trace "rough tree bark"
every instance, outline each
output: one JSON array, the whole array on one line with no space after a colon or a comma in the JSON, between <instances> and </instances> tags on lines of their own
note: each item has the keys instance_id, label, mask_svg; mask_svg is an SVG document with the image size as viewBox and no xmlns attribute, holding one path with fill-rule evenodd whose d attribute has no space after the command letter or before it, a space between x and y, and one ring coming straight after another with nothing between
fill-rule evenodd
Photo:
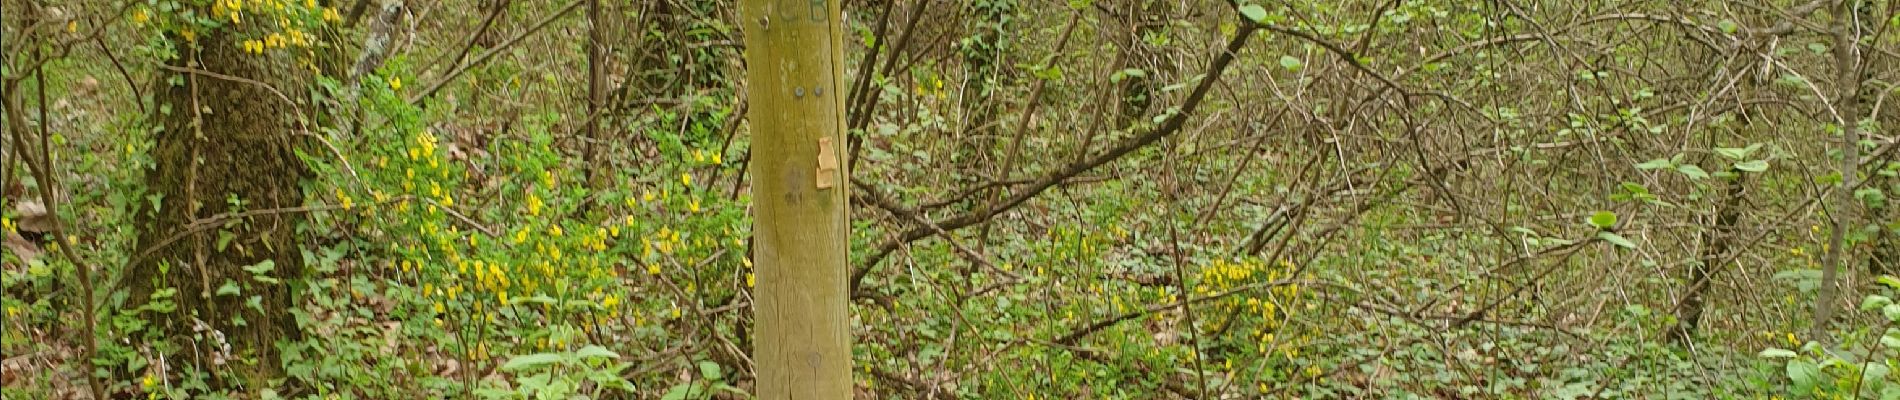
<instances>
[{"instance_id":1,"label":"rough tree bark","mask_svg":"<svg viewBox=\"0 0 1900 400\"><path fill-rule=\"evenodd\" d=\"M229 32L212 32L201 35L196 42L177 40L181 56L165 63L157 74L156 113L148 117L161 130L155 134L154 169L146 172L146 184L163 198L137 212L138 246L143 253L124 275L131 307L164 300L176 304L176 311L147 315L160 335L197 354L187 360L202 360L200 367L217 371L214 387L269 387L269 379L283 377L276 341L300 338L300 330L287 310L295 306L290 287L303 275L302 257L295 233L303 218L292 210L305 200L298 181L309 173L292 151L295 140L286 117L308 107L294 104L267 85L298 86L264 57L246 55ZM219 291L228 283L240 289L236 294ZM229 218L243 211L248 217Z\"/></svg>"},{"instance_id":2,"label":"rough tree bark","mask_svg":"<svg viewBox=\"0 0 1900 400\"><path fill-rule=\"evenodd\" d=\"M755 393L762 399L852 399L851 356L847 301L848 185L843 164L845 130L842 85L844 66L840 2L800 0L742 0L740 14L745 43L747 97L753 138L750 170L754 203L754 245L757 286L753 292L755 322L753 352L757 382Z\"/></svg>"},{"instance_id":3,"label":"rough tree bark","mask_svg":"<svg viewBox=\"0 0 1900 400\"><path fill-rule=\"evenodd\" d=\"M1827 211L1832 220L1832 229L1827 250L1824 255L1822 275L1816 301L1813 307L1813 322L1808 333L1810 338L1824 342L1832 342L1827 333L1827 325L1838 305L1834 304L1840 288L1836 287L1839 273L1852 257L1846 238L1847 230L1858 228L1858 202L1852 193L1857 184L1859 157L1860 79L1858 46L1860 31L1851 14L1855 1L1840 1L1833 14L1837 17L1833 32L1833 53L1839 97L1835 104L1840 119L1842 132L1840 149L1842 153L1839 170L1843 179L1831 195Z\"/></svg>"}]
</instances>

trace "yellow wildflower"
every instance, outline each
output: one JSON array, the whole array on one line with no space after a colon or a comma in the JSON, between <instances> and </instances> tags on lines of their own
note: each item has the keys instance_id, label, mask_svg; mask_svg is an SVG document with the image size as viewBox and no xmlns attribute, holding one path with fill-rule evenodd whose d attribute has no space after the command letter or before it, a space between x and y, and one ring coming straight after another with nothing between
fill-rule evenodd
<instances>
[{"instance_id":1,"label":"yellow wildflower","mask_svg":"<svg viewBox=\"0 0 1900 400\"><path fill-rule=\"evenodd\" d=\"M400 77L393 77L389 79L389 85L392 90L400 90L402 86L402 82Z\"/></svg>"},{"instance_id":2,"label":"yellow wildflower","mask_svg":"<svg viewBox=\"0 0 1900 400\"><path fill-rule=\"evenodd\" d=\"M680 179L682 184L689 187L692 186L692 176L688 173L682 173Z\"/></svg>"},{"instance_id":3,"label":"yellow wildflower","mask_svg":"<svg viewBox=\"0 0 1900 400\"><path fill-rule=\"evenodd\" d=\"M699 200L695 199L690 201L689 206L689 212L696 213L700 211L700 205Z\"/></svg>"},{"instance_id":4,"label":"yellow wildflower","mask_svg":"<svg viewBox=\"0 0 1900 400\"><path fill-rule=\"evenodd\" d=\"M350 201L350 193L344 193L344 190L336 190L336 201L342 201L342 205L344 205L344 210L347 210L355 204Z\"/></svg>"},{"instance_id":5,"label":"yellow wildflower","mask_svg":"<svg viewBox=\"0 0 1900 400\"><path fill-rule=\"evenodd\" d=\"M530 194L527 200L528 209L530 216L538 216L545 204L543 202L537 195Z\"/></svg>"}]
</instances>

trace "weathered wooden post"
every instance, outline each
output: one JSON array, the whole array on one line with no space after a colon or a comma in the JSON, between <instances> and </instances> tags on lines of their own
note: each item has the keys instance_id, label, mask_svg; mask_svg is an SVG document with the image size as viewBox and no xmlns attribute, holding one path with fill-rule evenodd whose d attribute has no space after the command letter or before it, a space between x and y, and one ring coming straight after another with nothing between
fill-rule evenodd
<instances>
[{"instance_id":1,"label":"weathered wooden post","mask_svg":"<svg viewBox=\"0 0 1900 400\"><path fill-rule=\"evenodd\" d=\"M749 171L754 204L754 244L756 287L753 292L755 322L753 352L757 377L756 395L761 399L850 399L852 392L847 275L848 224L847 177L842 161L844 136L842 25L838 0L742 0L740 12L746 47L746 94L752 139Z\"/></svg>"}]
</instances>

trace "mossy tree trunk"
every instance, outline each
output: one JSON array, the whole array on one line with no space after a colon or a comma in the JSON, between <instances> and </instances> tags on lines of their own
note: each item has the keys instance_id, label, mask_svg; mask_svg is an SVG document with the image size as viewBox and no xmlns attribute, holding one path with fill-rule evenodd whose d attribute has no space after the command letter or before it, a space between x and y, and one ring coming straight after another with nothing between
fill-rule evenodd
<instances>
[{"instance_id":1,"label":"mossy tree trunk","mask_svg":"<svg viewBox=\"0 0 1900 400\"><path fill-rule=\"evenodd\" d=\"M755 325L753 347L758 399L848 399L853 397L847 299L848 185L844 168L843 53L840 1L745 0L740 3L747 66L746 81L752 139L752 160L749 165L754 203L754 244L757 285L753 292Z\"/></svg>"},{"instance_id":2,"label":"mossy tree trunk","mask_svg":"<svg viewBox=\"0 0 1900 400\"><path fill-rule=\"evenodd\" d=\"M1707 242L1700 260L1691 263L1688 278L1689 286L1676 308L1676 324L1672 331L1674 340L1680 344L1689 344L1693 340L1704 314L1706 298L1716 279L1731 259L1729 253L1738 231L1737 226L1741 216L1744 193L1745 171L1730 168L1729 172L1736 176L1727 181L1727 194L1715 208L1713 225L1707 234Z\"/></svg>"},{"instance_id":3,"label":"mossy tree trunk","mask_svg":"<svg viewBox=\"0 0 1900 400\"><path fill-rule=\"evenodd\" d=\"M965 89L962 93L964 135L956 140L958 152L954 155L962 160L967 169L956 175L960 177L975 177L984 175L978 166L989 164L993 152L998 148L1001 104L1003 97L996 92L1008 86L1007 75L1001 65L1006 64L1002 56L1013 48L1014 35L1010 34L1016 5L1012 0L974 1L965 3L965 12L970 36L961 41L959 46L964 69ZM965 182L974 186L983 182Z\"/></svg>"},{"instance_id":4,"label":"mossy tree trunk","mask_svg":"<svg viewBox=\"0 0 1900 400\"><path fill-rule=\"evenodd\" d=\"M283 375L275 341L299 338L300 329L287 311L296 305L290 293L304 272L296 233L303 218L293 209L304 204L299 181L309 173L293 152L292 116L309 106L292 106L299 85L264 55L245 54L228 32L202 33L196 42L177 41L180 57L167 62L156 75L155 114L149 117L155 128L154 169L145 172L150 190L163 198L146 204L137 216L138 247L148 254L129 267L124 279L131 292L129 306L168 301L176 306L174 312L145 314L159 336L193 356L182 360L217 373L213 386L258 388Z\"/></svg>"}]
</instances>

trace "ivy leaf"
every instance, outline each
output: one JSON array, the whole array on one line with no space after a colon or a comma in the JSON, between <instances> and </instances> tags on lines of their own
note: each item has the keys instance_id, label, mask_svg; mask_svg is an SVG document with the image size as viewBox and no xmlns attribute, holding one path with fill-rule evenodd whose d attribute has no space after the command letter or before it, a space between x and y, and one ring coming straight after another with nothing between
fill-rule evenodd
<instances>
[{"instance_id":1,"label":"ivy leaf","mask_svg":"<svg viewBox=\"0 0 1900 400\"><path fill-rule=\"evenodd\" d=\"M1303 67L1303 63L1300 59L1287 55L1282 55L1279 60L1279 64L1284 68L1290 71L1298 71Z\"/></svg>"},{"instance_id":2,"label":"ivy leaf","mask_svg":"<svg viewBox=\"0 0 1900 400\"><path fill-rule=\"evenodd\" d=\"M709 380L719 380L723 378L723 372L718 364L710 361L700 361L697 364L702 376Z\"/></svg>"},{"instance_id":3,"label":"ivy leaf","mask_svg":"<svg viewBox=\"0 0 1900 400\"><path fill-rule=\"evenodd\" d=\"M1886 392L1879 389L1888 382L1886 378L1893 371L1884 363L1868 363L1864 371L1864 375L1863 382L1868 385L1869 389L1877 391ZM1883 397L1892 395L1888 394Z\"/></svg>"},{"instance_id":4,"label":"ivy leaf","mask_svg":"<svg viewBox=\"0 0 1900 400\"><path fill-rule=\"evenodd\" d=\"M1642 170L1650 170L1670 168L1674 165L1669 159L1658 158L1642 163L1636 165L1635 167Z\"/></svg>"},{"instance_id":5,"label":"ivy leaf","mask_svg":"<svg viewBox=\"0 0 1900 400\"><path fill-rule=\"evenodd\" d=\"M231 295L237 295L241 293L241 290L235 281L227 279L216 291L215 294L220 296Z\"/></svg>"},{"instance_id":6,"label":"ivy leaf","mask_svg":"<svg viewBox=\"0 0 1900 400\"><path fill-rule=\"evenodd\" d=\"M597 345L588 345L576 351L575 355L583 359L590 358L605 358L614 359L620 357L617 353Z\"/></svg>"},{"instance_id":7,"label":"ivy leaf","mask_svg":"<svg viewBox=\"0 0 1900 400\"><path fill-rule=\"evenodd\" d=\"M1258 23L1263 23L1268 12L1261 6L1257 4L1248 4L1239 7L1238 11L1246 18L1251 21Z\"/></svg>"},{"instance_id":8,"label":"ivy leaf","mask_svg":"<svg viewBox=\"0 0 1900 400\"><path fill-rule=\"evenodd\" d=\"M1763 160L1752 160L1734 164L1735 169L1748 172L1755 172L1757 173L1765 171L1768 167L1767 161Z\"/></svg>"},{"instance_id":9,"label":"ivy leaf","mask_svg":"<svg viewBox=\"0 0 1900 400\"><path fill-rule=\"evenodd\" d=\"M1821 373L1820 367L1812 362L1800 360L1791 360L1786 367L1786 372L1793 384L1792 393L1798 396L1805 396L1812 392L1819 380Z\"/></svg>"},{"instance_id":10,"label":"ivy leaf","mask_svg":"<svg viewBox=\"0 0 1900 400\"><path fill-rule=\"evenodd\" d=\"M1724 19L1724 20L1718 22L1718 26L1724 33L1729 34L1733 34L1737 32L1740 26L1735 22L1731 20Z\"/></svg>"},{"instance_id":11,"label":"ivy leaf","mask_svg":"<svg viewBox=\"0 0 1900 400\"><path fill-rule=\"evenodd\" d=\"M662 396L661 400L685 400L691 398L691 396L698 395L702 396L710 394L701 382L691 382L689 383L677 385L669 389L669 391Z\"/></svg>"},{"instance_id":12,"label":"ivy leaf","mask_svg":"<svg viewBox=\"0 0 1900 400\"><path fill-rule=\"evenodd\" d=\"M1883 315L1890 321L1900 322L1900 304L1889 304L1881 308Z\"/></svg>"},{"instance_id":13,"label":"ivy leaf","mask_svg":"<svg viewBox=\"0 0 1900 400\"><path fill-rule=\"evenodd\" d=\"M1877 308L1881 308L1893 304L1890 297L1879 295L1868 295L1863 300L1859 308L1864 311L1869 311Z\"/></svg>"},{"instance_id":14,"label":"ivy leaf","mask_svg":"<svg viewBox=\"0 0 1900 400\"><path fill-rule=\"evenodd\" d=\"M1118 83L1123 80L1133 77L1137 78L1146 77L1145 71L1137 68L1129 68L1117 72L1111 75L1110 80L1113 83Z\"/></svg>"},{"instance_id":15,"label":"ivy leaf","mask_svg":"<svg viewBox=\"0 0 1900 400\"><path fill-rule=\"evenodd\" d=\"M1775 348L1769 348L1760 352L1759 356L1766 358L1794 358L1797 354L1790 350Z\"/></svg>"},{"instance_id":16,"label":"ivy leaf","mask_svg":"<svg viewBox=\"0 0 1900 400\"><path fill-rule=\"evenodd\" d=\"M1591 225L1601 229L1608 229L1614 226L1617 222L1618 218L1613 212L1607 211L1598 211L1591 216L1588 221Z\"/></svg>"},{"instance_id":17,"label":"ivy leaf","mask_svg":"<svg viewBox=\"0 0 1900 400\"><path fill-rule=\"evenodd\" d=\"M556 353L537 353L512 358L500 368L504 371L514 371L544 365L556 363L563 359L563 355Z\"/></svg>"},{"instance_id":18,"label":"ivy leaf","mask_svg":"<svg viewBox=\"0 0 1900 400\"><path fill-rule=\"evenodd\" d=\"M235 239L236 235L224 230L220 230L218 233L218 237L214 244L215 249L219 251L224 251L232 240Z\"/></svg>"},{"instance_id":19,"label":"ivy leaf","mask_svg":"<svg viewBox=\"0 0 1900 400\"><path fill-rule=\"evenodd\" d=\"M255 264L242 267L242 269L255 275L259 275L268 273L274 269L275 265L274 260L266 259Z\"/></svg>"},{"instance_id":20,"label":"ivy leaf","mask_svg":"<svg viewBox=\"0 0 1900 400\"><path fill-rule=\"evenodd\" d=\"M1706 171L1695 165L1691 164L1685 164L1677 167L1677 171L1686 175L1693 179L1707 179L1711 176Z\"/></svg>"},{"instance_id":21,"label":"ivy leaf","mask_svg":"<svg viewBox=\"0 0 1900 400\"><path fill-rule=\"evenodd\" d=\"M1600 231L1597 236L1598 238L1623 248L1633 249L1637 248L1636 244L1628 239L1615 233L1607 231Z\"/></svg>"}]
</instances>

